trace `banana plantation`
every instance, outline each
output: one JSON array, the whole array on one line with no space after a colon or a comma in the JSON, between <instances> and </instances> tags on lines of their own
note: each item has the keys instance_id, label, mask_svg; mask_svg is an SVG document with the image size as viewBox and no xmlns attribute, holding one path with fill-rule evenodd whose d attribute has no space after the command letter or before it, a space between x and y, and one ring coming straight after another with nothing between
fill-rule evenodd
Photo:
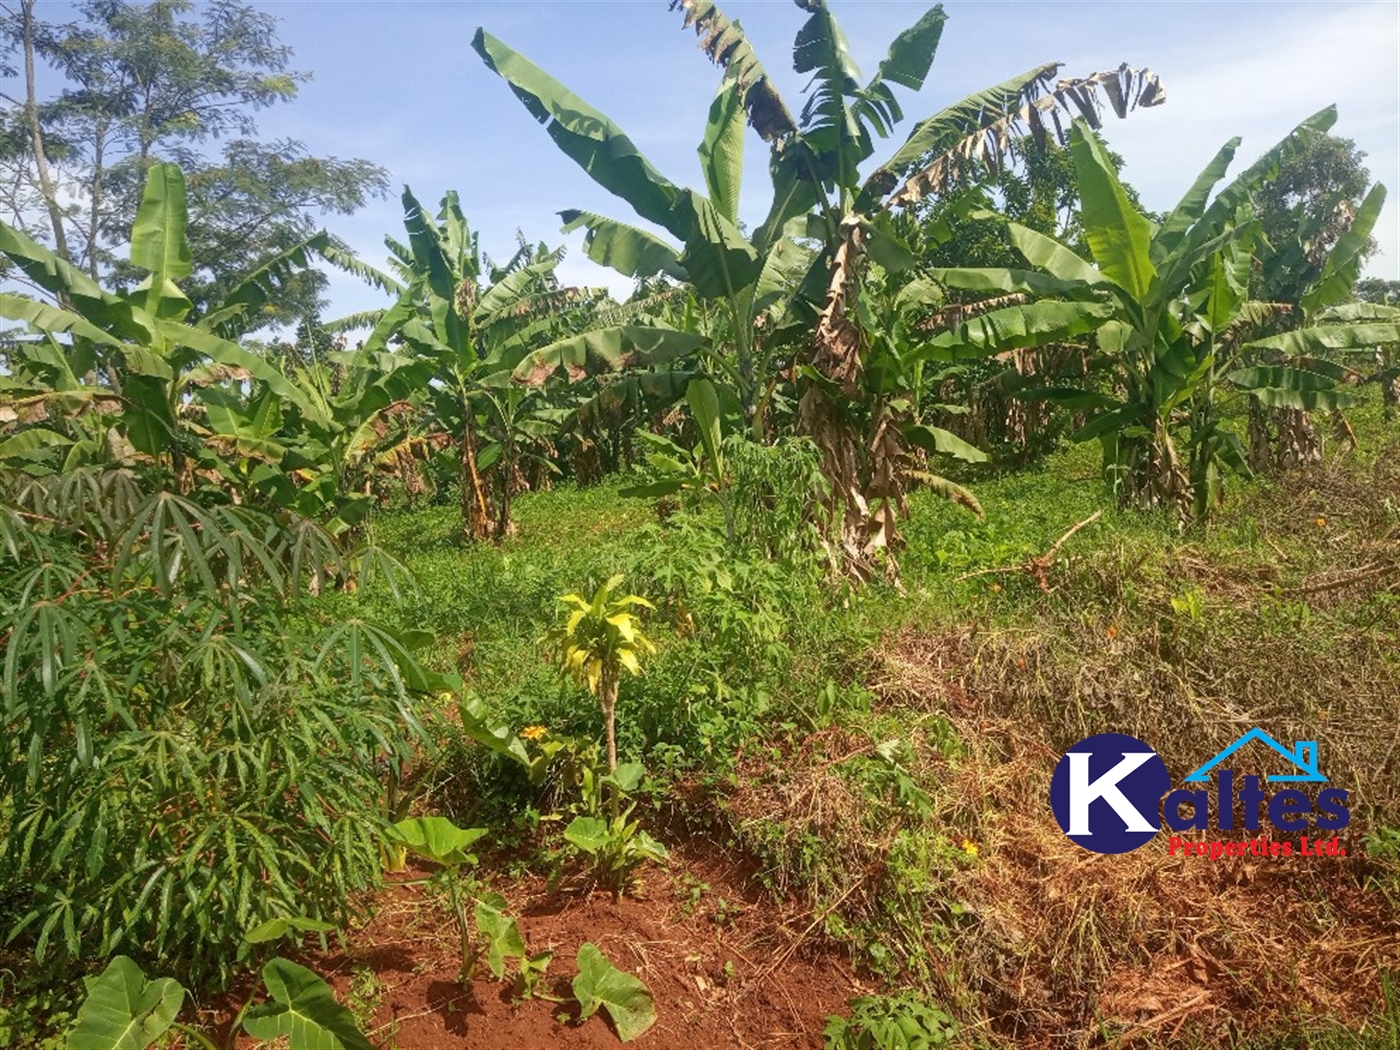
<instances>
[{"instance_id":1,"label":"banana plantation","mask_svg":"<svg viewBox=\"0 0 1400 1050\"><path fill-rule=\"evenodd\" d=\"M717 83L707 110L666 120L692 134L700 170L663 172L621 126L550 71L486 28L459 28L473 103L511 128L491 170L511 180L511 141L552 140L551 191L515 242L484 244L471 220L474 186L424 195L406 186L382 262L352 251L334 224L388 184L374 164L311 158L298 141L259 145L244 112L290 98L298 83L265 15L241 4L87 4L67 27L25 0L4 9L10 95L0 152L0 847L0 1046L78 1050L677 1046L896 1048L1124 1047L1376 1048L1400 1045L1400 285L1364 275L1391 215L1333 107L1301 113L1278 143L1181 141L1173 206L1153 212L1135 190L1113 134L1173 105L1170 69L1042 63L958 99L940 94L935 59L959 34L940 4L878 43L879 63L862 71L831 5L797 0L787 41L753 37L709 0L677 0L648 45ZM380 305L331 320L323 293L347 286ZM61 97L38 99L35 69L67 77ZM574 206L600 188L616 203L609 215Z\"/></svg>"}]
</instances>

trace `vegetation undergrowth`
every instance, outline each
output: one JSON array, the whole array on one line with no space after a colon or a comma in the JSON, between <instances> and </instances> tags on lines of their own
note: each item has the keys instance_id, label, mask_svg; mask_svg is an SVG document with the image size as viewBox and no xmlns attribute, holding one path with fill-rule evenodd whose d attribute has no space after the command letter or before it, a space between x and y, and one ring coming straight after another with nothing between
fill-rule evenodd
<instances>
[{"instance_id":1,"label":"vegetation undergrowth","mask_svg":"<svg viewBox=\"0 0 1400 1050\"><path fill-rule=\"evenodd\" d=\"M455 549L452 507L393 513L374 519L374 538L403 556L422 584L408 615L440 638L430 661L455 672L496 721L565 742L601 741L601 716L551 669L538 642L559 614L557 598L566 588L601 584L617 566L628 567L626 588L650 595L659 606L648 627L660 649L642 676L620 682L619 753L646 766L647 823L659 837L698 835L753 862L755 877L779 898L808 896L823 940L898 987L912 983L970 1020L996 1016L997 916L975 897L1027 872L999 862L1022 851L1014 831L1034 802L1003 770L1029 774L1075 740L1110 727L1152 739L1175 769L1231 740L1246 719L1317 735L1337 779L1353 784L1374 835L1341 886L1318 875L1318 899L1363 885L1379 916L1393 914L1400 869L1388 836L1399 820L1389 729L1400 672L1392 641L1400 614L1384 574L1349 576L1393 548L1400 504L1395 435L1375 410L1359 411L1355 425L1374 441L1372 454L1350 453L1293 476L1243 486L1208 528L1179 534L1158 516L1114 510L1069 538L1048 570L1048 591L1024 565L1100 506L1093 460L1076 449L1050 457L1040 468L979 481L985 521L967 522L941 498L913 494L902 589L874 585L857 592L826 586L817 565L784 566L724 549L717 520L679 514L660 524L606 486L531 494L518 501L519 533L498 548ZM536 834L562 785L534 784L520 767L452 735L450 718L422 799L463 823L494 823L517 845L511 870L558 866L559 839ZM1139 916L1143 928L1100 926L1123 918L1092 914L1075 920L1059 964L1078 981L1100 985L1136 958L1122 947L1140 937L1174 936L1168 915Z\"/></svg>"},{"instance_id":2,"label":"vegetation undergrowth","mask_svg":"<svg viewBox=\"0 0 1400 1050\"><path fill-rule=\"evenodd\" d=\"M899 34L867 81L828 5L806 0L791 55L805 104L789 109L741 28L707 0L674 0L720 75L698 150L704 191L669 181L615 122L481 26L471 46L568 158L647 226L564 210L588 257L637 282L630 298L562 283L564 249L528 242L493 260L450 190L434 215L408 188L386 272L354 257L277 188L232 169L299 159L300 145L230 144L230 171L214 176L190 145L295 89L269 19L238 3L81 4L73 25L43 24L26 0L2 20L27 74L5 165L23 187L1 233L0 426L0 1028L6 1042L87 1049L285 1039L289 1050L365 1050L401 1023L367 951L384 912L398 907L415 975L452 965L442 996L401 1020L462 1034L461 1005L493 980L509 1016L579 1026L601 1011L617 1038L745 1039L746 996L777 986L754 1037L796 1029L833 1047L1370 1044L1394 1036L1400 949L1400 751L1394 699L1400 686L1400 313L1393 283L1359 280L1386 197L1324 107L1227 181L1240 139L1227 141L1168 213L1148 214L1101 136L1107 105L1119 119L1167 100L1156 72L1126 65L1072 79L1050 62L944 107L883 148L930 73L948 15L935 5ZM1348 812L1308 825L1341 833L1319 845L1191 843L1126 810L1106 786L1085 804L1069 746L1109 731L1148 741L1154 783L1260 738L1280 754ZM1173 830L1257 832L1258 812L1220 770L1212 824L1209 791L1149 795ZM322 323L316 259L359 276L389 297L383 309ZM1147 847L1116 854L1045 805L1058 770L1079 820L1101 799ZM225 178L273 204L263 231L214 261L206 237L227 226ZM309 199L345 208L383 184L377 167L310 160ZM709 887L722 882L703 955L661 956ZM772 203L739 202L748 132L766 146ZM40 104L36 60L84 90ZM151 91L205 100L158 127ZM1267 809L1277 831L1308 801L1282 788ZM301 318L292 342L254 337L290 308ZM1241 751L1228 776L1263 774L1259 753ZM680 1018L657 1008L695 993L706 1003Z\"/></svg>"}]
</instances>

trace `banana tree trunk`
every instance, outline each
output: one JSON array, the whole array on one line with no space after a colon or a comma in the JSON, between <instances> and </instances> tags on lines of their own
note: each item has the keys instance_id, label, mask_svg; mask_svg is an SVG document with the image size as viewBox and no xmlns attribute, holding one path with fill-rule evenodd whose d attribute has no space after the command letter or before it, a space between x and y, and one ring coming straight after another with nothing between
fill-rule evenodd
<instances>
[{"instance_id":1,"label":"banana tree trunk","mask_svg":"<svg viewBox=\"0 0 1400 1050\"><path fill-rule=\"evenodd\" d=\"M1126 449L1127 455L1118 461L1123 468L1118 493L1120 505L1147 510L1169 509L1175 511L1179 524L1183 527L1191 520L1195 503L1195 489L1187 472L1181 462L1171 435L1165 424L1159 419L1152 435L1145 438L1119 439L1132 442Z\"/></svg>"},{"instance_id":2,"label":"banana tree trunk","mask_svg":"<svg viewBox=\"0 0 1400 1050\"><path fill-rule=\"evenodd\" d=\"M1302 409L1277 408L1270 410L1278 433L1275 455L1275 466L1281 470L1321 461L1323 452L1322 439L1318 434L1309 413Z\"/></svg>"},{"instance_id":3,"label":"banana tree trunk","mask_svg":"<svg viewBox=\"0 0 1400 1050\"><path fill-rule=\"evenodd\" d=\"M462 528L462 539L465 544L491 535L492 524L485 493L477 467L474 431L469 414L464 424L461 442L460 477Z\"/></svg>"},{"instance_id":4,"label":"banana tree trunk","mask_svg":"<svg viewBox=\"0 0 1400 1050\"><path fill-rule=\"evenodd\" d=\"M1383 419L1387 422L1394 421L1400 408L1400 366L1400 356L1385 348L1378 348L1376 353L1377 377L1381 387L1383 411Z\"/></svg>"},{"instance_id":5,"label":"banana tree trunk","mask_svg":"<svg viewBox=\"0 0 1400 1050\"><path fill-rule=\"evenodd\" d=\"M828 381L825 385L806 378L801 380L798 413L799 430L811 438L821 452L823 474L829 485L832 514L841 518L836 559L845 571L858 578L868 578L882 561L884 574L893 578L898 572L893 553L903 544L897 530L897 519L904 511L904 481L909 458L884 404L873 404L867 413L863 363L864 340L860 329L847 313L847 299L854 294L864 235L857 216L842 222L840 244L832 259L826 306L819 319L811 344L811 365Z\"/></svg>"},{"instance_id":6,"label":"banana tree trunk","mask_svg":"<svg viewBox=\"0 0 1400 1050\"><path fill-rule=\"evenodd\" d=\"M1250 468L1257 474L1263 474L1271 471L1274 459L1272 439L1269 428L1268 415L1266 409L1255 395L1249 395L1248 435L1249 441L1247 457Z\"/></svg>"}]
</instances>

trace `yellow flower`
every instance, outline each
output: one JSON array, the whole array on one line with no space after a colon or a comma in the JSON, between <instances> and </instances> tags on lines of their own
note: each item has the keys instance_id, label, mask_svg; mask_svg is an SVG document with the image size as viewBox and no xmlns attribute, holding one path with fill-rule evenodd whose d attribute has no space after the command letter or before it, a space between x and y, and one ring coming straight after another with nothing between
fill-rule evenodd
<instances>
[{"instance_id":1,"label":"yellow flower","mask_svg":"<svg viewBox=\"0 0 1400 1050\"><path fill-rule=\"evenodd\" d=\"M1324 517L1318 517L1316 520L1316 525L1319 527L1325 527L1327 524L1327 519Z\"/></svg>"},{"instance_id":2,"label":"yellow flower","mask_svg":"<svg viewBox=\"0 0 1400 1050\"><path fill-rule=\"evenodd\" d=\"M1110 641L1116 639L1118 632L1118 628L1115 626L1109 626L1106 631L1106 636Z\"/></svg>"},{"instance_id":3,"label":"yellow flower","mask_svg":"<svg viewBox=\"0 0 1400 1050\"><path fill-rule=\"evenodd\" d=\"M961 846L962 850L970 857L977 857L979 853L979 847L975 843L967 839L963 839Z\"/></svg>"},{"instance_id":4,"label":"yellow flower","mask_svg":"<svg viewBox=\"0 0 1400 1050\"><path fill-rule=\"evenodd\" d=\"M536 725L523 728L518 735L525 740L537 741L546 735L548 731L546 726Z\"/></svg>"}]
</instances>

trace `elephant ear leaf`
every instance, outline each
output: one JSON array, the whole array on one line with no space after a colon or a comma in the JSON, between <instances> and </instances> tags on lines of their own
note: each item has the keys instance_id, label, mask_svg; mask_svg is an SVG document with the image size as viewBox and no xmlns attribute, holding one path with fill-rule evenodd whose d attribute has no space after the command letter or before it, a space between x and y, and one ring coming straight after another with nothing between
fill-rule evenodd
<instances>
[{"instance_id":1,"label":"elephant ear leaf","mask_svg":"<svg viewBox=\"0 0 1400 1050\"><path fill-rule=\"evenodd\" d=\"M573 989L580 1006L580 1021L585 1020L602 1007L612 1020L620 1040L626 1042L636 1038L649 1029L658 1019L655 1004L648 987L638 978L615 967L593 943L584 943L576 954L579 973L573 982Z\"/></svg>"},{"instance_id":2,"label":"elephant ear leaf","mask_svg":"<svg viewBox=\"0 0 1400 1050\"><path fill-rule=\"evenodd\" d=\"M169 978L148 981L139 966L127 956L116 956L100 975L86 979L88 994L78 1013L75 1026L69 1034L66 1045L69 1050L144 1050L162 1036L170 1027L182 1006L185 992L179 983Z\"/></svg>"},{"instance_id":3,"label":"elephant ear leaf","mask_svg":"<svg viewBox=\"0 0 1400 1050\"><path fill-rule=\"evenodd\" d=\"M486 954L488 965L493 976L499 980L504 977L506 960L513 958L522 960L528 957L523 937L516 921L505 913L506 900L498 894L492 894L475 901L474 915L478 931L487 942Z\"/></svg>"},{"instance_id":4,"label":"elephant ear leaf","mask_svg":"<svg viewBox=\"0 0 1400 1050\"><path fill-rule=\"evenodd\" d=\"M475 858L465 851L488 832L482 828L462 829L444 817L430 816L402 820L392 826L392 834L400 843L420 856L442 865L453 866L475 862Z\"/></svg>"},{"instance_id":5,"label":"elephant ear leaf","mask_svg":"<svg viewBox=\"0 0 1400 1050\"><path fill-rule=\"evenodd\" d=\"M263 969L264 982L272 1001L250 1008L246 1014L243 1027L253 1038L268 1042L284 1038L293 1050L374 1050L357 1025L351 1011L337 1001L329 985L313 972L279 956L270 961Z\"/></svg>"}]
</instances>

